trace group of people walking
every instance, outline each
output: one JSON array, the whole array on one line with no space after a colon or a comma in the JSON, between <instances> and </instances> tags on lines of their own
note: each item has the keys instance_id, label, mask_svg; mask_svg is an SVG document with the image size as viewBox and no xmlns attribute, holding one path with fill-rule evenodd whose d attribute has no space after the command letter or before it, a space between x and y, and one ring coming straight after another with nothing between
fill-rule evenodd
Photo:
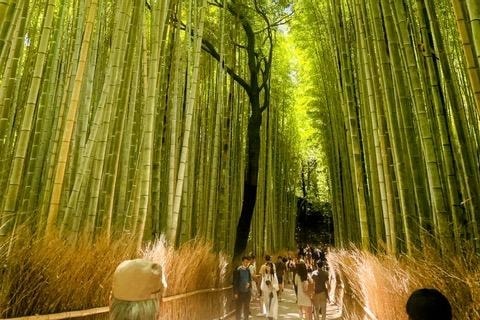
<instances>
[{"instance_id":1,"label":"group of people walking","mask_svg":"<svg viewBox=\"0 0 480 320\"><path fill-rule=\"evenodd\" d=\"M250 301L259 301L262 315L269 319L278 319L278 305L282 298L283 289L286 284L292 284L295 290L296 298L300 316L304 319L311 320L312 318L325 320L327 303L330 299L330 292L332 281L336 282L337 291L343 291L343 282L339 274L334 272L329 272L326 257L326 250L321 248L314 248L307 247L299 250L296 257L278 257L274 263L269 255L265 255L265 263L257 270L256 259L253 254L242 257L242 265L234 271L233 285L236 302L236 319L247 319L250 314ZM335 301L341 308L341 300Z\"/></svg>"},{"instance_id":2,"label":"group of people walking","mask_svg":"<svg viewBox=\"0 0 480 320\"><path fill-rule=\"evenodd\" d=\"M325 251L315 249L306 251L300 250L296 258L281 257L274 263L269 255L265 256L265 263L260 266L258 274L255 255L243 256L241 265L234 271L233 286L236 303L236 319L248 319L250 314L250 300L256 300L260 302L263 316L269 319L277 319L279 301L281 301L284 284L294 284L300 318L311 320L312 318L325 320L327 302L336 303L341 309L343 302L343 282L338 270L328 269ZM163 293L167 286L166 276L159 263L143 259L123 260L113 273L112 289L110 300L110 312L109 319L114 320L158 320L161 314L160 305ZM447 298L437 289L423 288L414 291L406 303L406 310L409 320L452 320L452 308Z\"/></svg>"},{"instance_id":3,"label":"group of people walking","mask_svg":"<svg viewBox=\"0 0 480 320\"><path fill-rule=\"evenodd\" d=\"M262 315L269 319L278 319L278 305L281 300L284 285L292 283L295 291L300 318L307 320L326 320L327 303L335 304L341 311L343 307L344 282L338 268L329 266L327 259L328 247L318 248L307 246L299 249L295 258L279 256L277 262L273 263L269 255L265 256L265 262L260 268L257 274L256 257L252 254L242 257L242 265L234 271L233 286L236 302L236 319L249 319L250 313L250 302L256 300L260 302ZM439 290L432 288L421 288L412 292L405 306L405 310L409 320L452 320L452 308L447 298Z\"/></svg>"}]
</instances>

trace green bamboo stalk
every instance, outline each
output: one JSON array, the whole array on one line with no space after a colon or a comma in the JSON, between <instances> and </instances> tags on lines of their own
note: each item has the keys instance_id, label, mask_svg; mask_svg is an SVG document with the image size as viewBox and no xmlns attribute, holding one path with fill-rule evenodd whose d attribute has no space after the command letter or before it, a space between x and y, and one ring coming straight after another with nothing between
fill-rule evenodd
<instances>
[{"instance_id":1,"label":"green bamboo stalk","mask_svg":"<svg viewBox=\"0 0 480 320\"><path fill-rule=\"evenodd\" d=\"M447 196L441 182L441 177L439 165L437 161L437 157L433 133L431 132L426 103L419 74L419 67L412 44L409 40L409 32L406 25L405 8L400 3L392 2L395 6L396 19L403 52L405 56L409 71L410 86L410 90L413 94L416 113L424 158L426 166L428 186L431 197L433 213L433 225L440 244L442 248L448 251L453 243L451 229L449 226L449 215L446 202Z\"/></svg>"},{"instance_id":2,"label":"green bamboo stalk","mask_svg":"<svg viewBox=\"0 0 480 320\"><path fill-rule=\"evenodd\" d=\"M470 231L473 235L473 239L477 239L475 246L480 249L480 243L478 225L477 221L479 216L476 213L475 207L480 204L473 195L480 192L478 183L479 179L478 172L474 169L475 165L475 160L471 157L474 152L471 143L472 139L467 128L465 128L466 121L463 110L461 101L458 93L452 82L452 73L450 69L450 64L447 57L434 4L431 0L424 3L428 16L428 21L431 27L431 38L434 51L438 52L438 63L435 63L437 59L431 59L428 64L433 63L436 68L441 69L442 77L440 77L440 70L434 70L439 82L443 80L445 84L440 88L445 88L442 92L445 97L443 101L445 110L448 107L447 100L451 108L450 116L445 114L446 134L451 148L447 150L452 154L446 156L451 158L450 166L454 168L447 168L447 172L451 210L453 216L454 232L458 239L457 247L461 246L461 242L466 238L466 228L464 216L464 211L459 204L465 199L471 199L465 207L468 211L471 229ZM458 138L458 142L455 146L452 141L454 135ZM448 118L453 119L452 124L449 124ZM461 200L459 189L464 196ZM437 113L437 116L443 113Z\"/></svg>"},{"instance_id":3,"label":"green bamboo stalk","mask_svg":"<svg viewBox=\"0 0 480 320\"><path fill-rule=\"evenodd\" d=\"M156 99L159 62L160 58L160 43L165 23L166 11L168 7L168 1L164 1L162 4L158 3L152 8L153 12L151 30L151 53L149 57L147 74L148 82L144 84L147 91L145 94L145 107L142 117L143 126L142 137L140 175L139 177L140 181L138 199L134 202L138 204L138 214L135 220L135 233L137 240L137 247L140 248L143 240L149 207L152 170L154 132L154 113ZM144 48L144 55L146 55L146 48Z\"/></svg>"},{"instance_id":4,"label":"green bamboo stalk","mask_svg":"<svg viewBox=\"0 0 480 320\"><path fill-rule=\"evenodd\" d=\"M22 14L16 25L15 32L15 37L13 47L10 51L2 80L0 88L0 187L5 190L9 172L8 173L9 166L8 164L10 153L11 134L14 120L13 119L15 107L14 98L17 85L18 66L22 56L23 43L28 11L28 2L25 1L22 10ZM4 206L2 202L0 202L0 206Z\"/></svg>"},{"instance_id":5,"label":"green bamboo stalk","mask_svg":"<svg viewBox=\"0 0 480 320\"><path fill-rule=\"evenodd\" d=\"M17 208L17 203L22 182L28 149L30 137L32 130L37 99L39 92L48 49L50 34L53 26L55 1L49 0L47 4L43 26L35 63L34 71L31 84L29 88L27 102L25 106L25 111L15 147L14 156L11 166L7 187L5 193L5 202L3 203L2 214L0 221L0 235L5 235L9 227L9 224L15 216Z\"/></svg>"},{"instance_id":6,"label":"green bamboo stalk","mask_svg":"<svg viewBox=\"0 0 480 320\"><path fill-rule=\"evenodd\" d=\"M10 54L8 53L13 39L12 35L16 27L16 23L19 19L19 17L25 5L22 2L18 3L13 0L8 1L6 0L0 0L0 74L3 74L5 63L5 58Z\"/></svg>"},{"instance_id":7,"label":"green bamboo stalk","mask_svg":"<svg viewBox=\"0 0 480 320\"><path fill-rule=\"evenodd\" d=\"M200 58L201 44L202 41L205 13L207 6L206 0L203 0L198 10L200 15L199 20L199 25L195 33L194 48L193 73L191 77L191 84L188 90L186 100L187 105L185 119L185 123L183 139L177 176L177 181L173 211L171 219L168 228L167 238L171 243L175 243L177 238L178 222L181 201L181 197L183 189L184 177L187 158L189 149L191 126L193 113L193 109L196 96L197 82Z\"/></svg>"},{"instance_id":8,"label":"green bamboo stalk","mask_svg":"<svg viewBox=\"0 0 480 320\"><path fill-rule=\"evenodd\" d=\"M472 35L471 21L465 0L451 0L453 8L456 18L457 26L461 40L464 54L467 71L470 83L475 99L477 110L480 110L480 70L478 61L475 57L475 48L472 43L473 33Z\"/></svg>"},{"instance_id":9,"label":"green bamboo stalk","mask_svg":"<svg viewBox=\"0 0 480 320\"><path fill-rule=\"evenodd\" d=\"M76 115L80 100L80 92L83 84L85 67L87 62L87 56L89 49L94 22L96 16L96 12L98 4L97 0L92 0L89 7L87 17L78 66L75 78L73 90L70 100L69 107L65 121L65 127L62 136L59 152L59 156L55 172L55 176L53 184L53 188L47 220L46 229L46 236L50 235L54 230L57 218L59 207L68 155L70 147Z\"/></svg>"}]
</instances>

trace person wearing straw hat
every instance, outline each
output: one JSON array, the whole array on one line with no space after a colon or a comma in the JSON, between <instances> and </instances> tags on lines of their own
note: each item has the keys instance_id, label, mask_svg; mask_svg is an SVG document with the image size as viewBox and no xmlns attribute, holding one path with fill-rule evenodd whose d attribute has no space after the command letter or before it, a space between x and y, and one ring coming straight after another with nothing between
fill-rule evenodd
<instances>
[{"instance_id":1,"label":"person wearing straw hat","mask_svg":"<svg viewBox=\"0 0 480 320\"><path fill-rule=\"evenodd\" d=\"M135 259L133 260L126 260L120 263L113 274L113 278L110 307L110 320L154 320L158 318L159 314L159 301L167 285L160 264L144 259Z\"/></svg>"}]
</instances>

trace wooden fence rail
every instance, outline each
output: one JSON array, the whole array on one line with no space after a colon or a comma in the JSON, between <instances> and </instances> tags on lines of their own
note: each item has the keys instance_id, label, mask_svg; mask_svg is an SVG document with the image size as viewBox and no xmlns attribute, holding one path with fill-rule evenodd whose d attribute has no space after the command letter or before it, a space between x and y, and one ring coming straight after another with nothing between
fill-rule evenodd
<instances>
[{"instance_id":1,"label":"wooden fence rail","mask_svg":"<svg viewBox=\"0 0 480 320\"><path fill-rule=\"evenodd\" d=\"M10 318L4 318L0 319L1 320L43 320L66 319L73 318L82 317L106 313L110 312L109 311L109 307L107 306L105 307L100 307L83 310L74 311L70 311L59 313L44 315L35 315L22 317ZM220 292L232 289L232 286L221 288L216 288L202 289L180 294L164 297L163 296L162 303L183 299L192 296L200 294ZM235 311L231 311L226 314L220 317L219 319L224 319L233 313Z\"/></svg>"}]
</instances>

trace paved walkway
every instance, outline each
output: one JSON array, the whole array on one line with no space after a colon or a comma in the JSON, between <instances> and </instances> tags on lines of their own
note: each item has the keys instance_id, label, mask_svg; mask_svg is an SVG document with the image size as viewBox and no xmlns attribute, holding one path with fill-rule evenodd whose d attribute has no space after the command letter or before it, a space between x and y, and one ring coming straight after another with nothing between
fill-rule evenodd
<instances>
[{"instance_id":1,"label":"paved walkway","mask_svg":"<svg viewBox=\"0 0 480 320\"><path fill-rule=\"evenodd\" d=\"M284 289L284 292L282 297L282 301L279 302L278 320L285 319L301 319L297 307L295 294L293 288L289 287ZM327 305L327 319L330 320L338 319L342 319L341 312L337 306L331 305ZM251 306L251 314L254 316L249 319L267 319L260 313L260 303L257 301L253 301L250 306ZM229 319L235 319L234 316Z\"/></svg>"}]
</instances>

